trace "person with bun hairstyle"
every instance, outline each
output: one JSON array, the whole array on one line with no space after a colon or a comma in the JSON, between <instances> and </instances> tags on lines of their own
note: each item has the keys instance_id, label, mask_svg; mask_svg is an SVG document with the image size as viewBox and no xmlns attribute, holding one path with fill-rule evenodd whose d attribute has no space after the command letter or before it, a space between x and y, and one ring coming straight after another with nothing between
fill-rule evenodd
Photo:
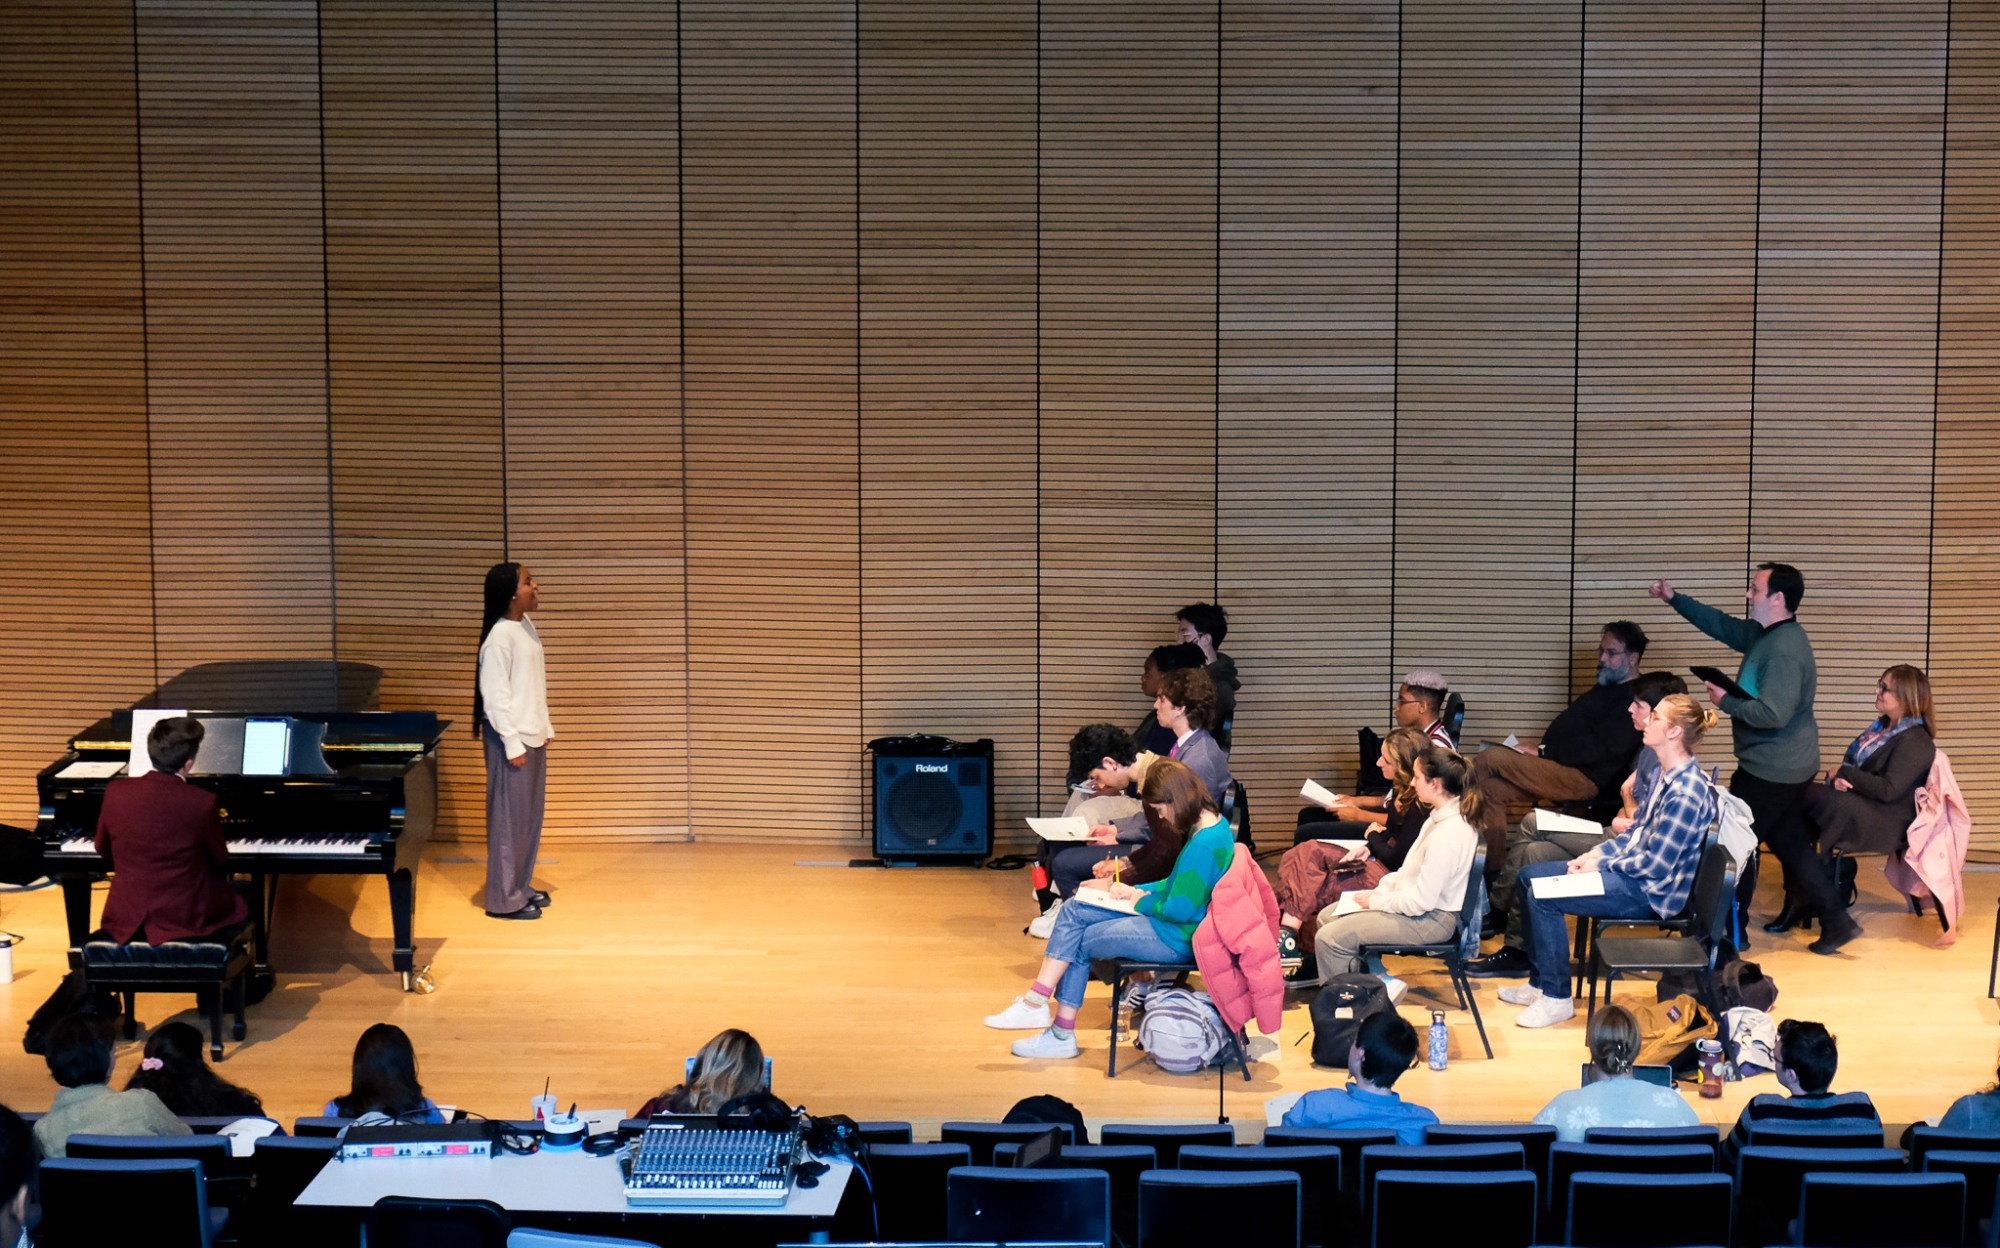
<instances>
[{"instance_id":1,"label":"person with bun hairstyle","mask_svg":"<svg viewBox=\"0 0 2000 1248\"><path fill-rule=\"evenodd\" d=\"M1555 1125L1560 1142L1582 1143L1589 1127L1638 1127L1657 1128L1700 1125L1699 1116L1678 1091L1634 1078L1634 1065L1643 1040L1637 1018L1623 1006L1608 1003L1593 1016L1587 1028L1587 1044L1593 1060L1589 1083L1556 1095L1532 1120L1537 1125Z\"/></svg>"},{"instance_id":2,"label":"person with bun hairstyle","mask_svg":"<svg viewBox=\"0 0 2000 1248\"><path fill-rule=\"evenodd\" d=\"M1531 864L1518 874L1515 903L1525 916L1531 965L1528 983L1501 989L1500 1000L1526 1007L1515 1022L1530 1028L1555 1025L1573 1017L1566 916L1644 919L1675 916L1686 905L1706 839L1715 824L1719 798L1692 751L1718 718L1714 709L1698 707L1687 694L1663 697L1647 721L1643 740L1658 756L1662 774L1628 829L1573 861ZM1554 898L1536 897L1532 884L1539 878L1594 871L1602 876L1602 894Z\"/></svg>"},{"instance_id":3,"label":"person with bun hairstyle","mask_svg":"<svg viewBox=\"0 0 2000 1248\"><path fill-rule=\"evenodd\" d=\"M1486 809L1485 798L1474 783L1470 763L1455 752L1431 743L1418 755L1412 768L1412 784L1418 801L1432 810L1398 868L1384 876L1374 888L1347 893L1362 909L1345 915L1336 915L1337 905L1323 910L1314 943L1318 969L1323 976L1364 971L1358 950L1367 945L1422 944L1444 941L1456 932L1472 865L1483 837L1476 827ZM1364 970L1383 979L1392 1005L1401 999L1406 986L1373 961Z\"/></svg>"}]
</instances>

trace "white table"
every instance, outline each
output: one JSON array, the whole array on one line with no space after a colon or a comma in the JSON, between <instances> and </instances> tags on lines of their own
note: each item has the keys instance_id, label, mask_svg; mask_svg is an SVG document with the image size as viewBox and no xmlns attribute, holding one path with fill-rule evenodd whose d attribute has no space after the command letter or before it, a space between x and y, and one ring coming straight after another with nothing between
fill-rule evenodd
<instances>
[{"instance_id":1,"label":"white table","mask_svg":"<svg viewBox=\"0 0 2000 1248\"><path fill-rule=\"evenodd\" d=\"M694 1219L769 1217L830 1225L853 1169L851 1162L834 1158L814 1189L794 1187L783 1205L742 1206L726 1204L640 1205L627 1203L617 1158L593 1156L578 1150L543 1150L531 1155L499 1155L487 1158L439 1158L330 1161L296 1201L297 1206L362 1213L382 1197L392 1195L444 1200L489 1200L514 1214L621 1218L637 1222L655 1218ZM542 1222L550 1218L531 1216L523 1221Z\"/></svg>"}]
</instances>

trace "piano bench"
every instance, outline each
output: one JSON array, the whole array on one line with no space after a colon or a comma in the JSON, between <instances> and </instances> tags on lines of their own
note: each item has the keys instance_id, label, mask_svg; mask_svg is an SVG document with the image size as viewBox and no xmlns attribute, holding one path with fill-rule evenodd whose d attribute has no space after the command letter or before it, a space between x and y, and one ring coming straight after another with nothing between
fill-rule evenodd
<instances>
[{"instance_id":1,"label":"piano bench","mask_svg":"<svg viewBox=\"0 0 2000 1248\"><path fill-rule=\"evenodd\" d=\"M91 941L82 947L82 968L90 990L123 994L126 1039L136 1036L135 995L141 992L193 992L199 998L209 1021L212 1061L223 1059L222 1023L225 999L234 1016L232 1038L241 1042L247 1031L245 1016L247 976L254 959L253 932L247 927L225 943L176 941L156 944Z\"/></svg>"}]
</instances>

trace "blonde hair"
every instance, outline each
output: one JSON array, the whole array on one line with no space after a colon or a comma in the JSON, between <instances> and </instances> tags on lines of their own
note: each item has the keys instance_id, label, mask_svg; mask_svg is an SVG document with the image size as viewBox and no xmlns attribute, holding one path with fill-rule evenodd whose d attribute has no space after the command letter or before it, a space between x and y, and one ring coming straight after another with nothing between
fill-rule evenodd
<instances>
[{"instance_id":1,"label":"blonde hair","mask_svg":"<svg viewBox=\"0 0 2000 1248\"><path fill-rule=\"evenodd\" d=\"M1443 787L1447 793L1459 800L1459 814L1472 826L1483 831L1488 830L1496 811L1504 815L1504 807L1494 803L1486 792L1474 781L1471 764L1457 752L1432 742L1417 758L1426 776Z\"/></svg>"},{"instance_id":2,"label":"blonde hair","mask_svg":"<svg viewBox=\"0 0 2000 1248\"><path fill-rule=\"evenodd\" d=\"M1612 1004L1601 1008L1589 1021L1586 1038L1593 1064L1607 1076L1623 1076L1632 1070L1642 1042L1642 1034L1635 1015L1623 1006Z\"/></svg>"},{"instance_id":3,"label":"blonde hair","mask_svg":"<svg viewBox=\"0 0 2000 1248\"><path fill-rule=\"evenodd\" d=\"M764 1086L764 1054L758 1041L748 1033L739 1029L727 1029L708 1041L696 1054L691 1074L686 1085L662 1095L673 1099L675 1091L682 1092L681 1100L691 1107L685 1112L716 1113L723 1106L739 1097L760 1091Z\"/></svg>"},{"instance_id":4,"label":"blonde hair","mask_svg":"<svg viewBox=\"0 0 2000 1248\"><path fill-rule=\"evenodd\" d=\"M1924 729L1932 736L1936 735L1936 720L1930 683L1923 669L1907 664L1898 664L1886 669L1881 676L1881 681L1888 684L1901 704L1905 717L1922 716Z\"/></svg>"},{"instance_id":5,"label":"blonde hair","mask_svg":"<svg viewBox=\"0 0 2000 1248\"><path fill-rule=\"evenodd\" d=\"M1416 801L1413 779L1415 761L1431 743L1431 739L1421 730L1414 728L1397 728L1383 740L1382 749L1394 768L1395 773L1392 779L1394 804L1397 810L1406 813L1415 807Z\"/></svg>"},{"instance_id":6,"label":"blonde hair","mask_svg":"<svg viewBox=\"0 0 2000 1248\"><path fill-rule=\"evenodd\" d=\"M1668 723L1681 729L1685 749L1692 751L1703 737L1718 721L1718 715L1712 707L1698 707L1690 696L1684 693L1667 695L1654 706L1652 714L1657 717L1665 717Z\"/></svg>"}]
</instances>

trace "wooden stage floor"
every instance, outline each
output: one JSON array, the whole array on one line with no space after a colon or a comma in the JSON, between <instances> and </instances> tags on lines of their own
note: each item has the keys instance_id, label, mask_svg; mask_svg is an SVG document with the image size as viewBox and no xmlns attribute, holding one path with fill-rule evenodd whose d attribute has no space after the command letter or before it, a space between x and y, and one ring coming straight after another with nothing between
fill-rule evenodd
<instances>
[{"instance_id":1,"label":"wooden stage floor","mask_svg":"<svg viewBox=\"0 0 2000 1248\"><path fill-rule=\"evenodd\" d=\"M426 1088L438 1099L492 1116L523 1116L546 1077L563 1103L630 1109L677 1080L682 1060L721 1027L748 1028L776 1059L776 1091L816 1112L916 1121L920 1135L945 1118L996 1118L1021 1096L1050 1092L1075 1102L1090 1120L1213 1120L1217 1078L1170 1076L1121 1046L1124 1074L1105 1077L1108 990L1093 984L1081 1019L1084 1056L1072 1062L1021 1062L980 1019L1023 990L1043 946L1020 932L1031 911L1027 873L960 868L848 869L834 847L701 844L611 848L552 847L538 879L557 901L538 923L489 921L476 904L484 869L455 844L431 848L417 891L419 961L434 964L435 994L406 995L389 969L387 890L379 878L343 876L293 878L285 884L277 927L278 991L251 1011L249 1040L229 1047L222 1073L257 1092L279 1119L314 1113L345 1088L352 1042L367 1024L391 1020L413 1035ZM1781 985L1777 1015L1824 1020L1842 1041L1839 1088L1868 1090L1891 1125L1937 1115L1959 1094L1994 1082L1998 1013L1984 992L2000 873L1968 873L1967 936L1949 949L1931 948L1937 920L1912 917L1864 859L1861 940L1830 960L1807 952L1808 933L1758 938L1750 953ZM1489 980L1477 989L1496 1057L1484 1061L1469 1015L1451 1010L1452 1060L1447 1071L1412 1070L1398 1089L1452 1121L1523 1120L1575 1079L1583 1055L1583 1019L1544 1031L1520 1030ZM63 972L65 944L58 889L0 894L0 928L26 934L12 984L0 988L8 1022L0 1052L0 1099L21 1110L46 1109L55 1089L40 1058L25 1055L14 1040ZM1309 1065L1307 993L1290 997L1277 1044L1258 1043L1252 1082L1229 1076L1226 1107L1246 1141L1258 1134L1267 1097L1342 1083L1345 1075ZM1404 1016L1426 1026L1432 999L1450 998L1446 977L1411 961ZM1707 1120L1727 1125L1750 1095L1777 1089L1769 1076L1730 1085L1721 1101L1690 1100ZM139 1016L148 1023L194 1016L191 997L140 997ZM137 1043L120 1045L117 1083L138 1066ZM1761 915L1775 902L1769 870Z\"/></svg>"}]
</instances>

